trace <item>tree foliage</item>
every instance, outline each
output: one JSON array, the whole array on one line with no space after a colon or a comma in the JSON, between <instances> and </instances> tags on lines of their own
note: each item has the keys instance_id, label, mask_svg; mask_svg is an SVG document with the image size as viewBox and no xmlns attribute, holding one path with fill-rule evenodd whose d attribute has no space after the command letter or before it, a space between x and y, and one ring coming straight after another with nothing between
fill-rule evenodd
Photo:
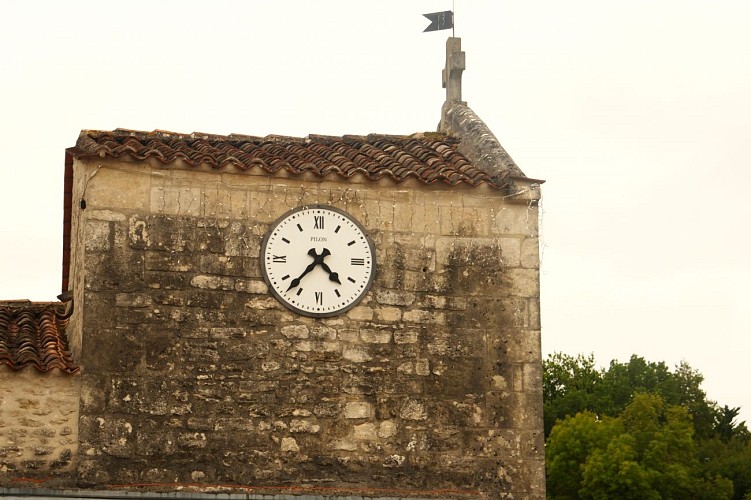
<instances>
[{"instance_id":1,"label":"tree foliage","mask_svg":"<svg viewBox=\"0 0 751 500\"><path fill-rule=\"evenodd\" d=\"M591 412L584 412L565 419L554 427L548 442L547 454L548 464L548 490L551 498L560 499L670 499L702 498L711 499L731 499L734 488L730 480L717 476L708 478L704 477L697 456L691 417L685 407L665 404L659 395L637 394L619 417L600 419Z\"/></svg>"},{"instance_id":2,"label":"tree foliage","mask_svg":"<svg viewBox=\"0 0 751 500\"><path fill-rule=\"evenodd\" d=\"M663 362L654 363L634 355L625 363L614 361L606 368L598 369L593 356L572 356L556 352L544 362L543 390L549 497L559 499L594 498L691 498L702 499L727 498L751 500L751 438L744 422L736 422L740 408L720 407L708 399L701 387L703 376L684 362L672 370Z\"/></svg>"}]
</instances>

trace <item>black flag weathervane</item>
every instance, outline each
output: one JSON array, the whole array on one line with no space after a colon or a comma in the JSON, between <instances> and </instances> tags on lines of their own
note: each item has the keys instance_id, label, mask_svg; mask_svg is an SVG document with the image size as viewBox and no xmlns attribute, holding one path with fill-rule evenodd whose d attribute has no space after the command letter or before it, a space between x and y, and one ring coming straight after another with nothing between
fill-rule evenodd
<instances>
[{"instance_id":1,"label":"black flag weathervane","mask_svg":"<svg viewBox=\"0 0 751 500\"><path fill-rule=\"evenodd\" d=\"M440 30L449 29L453 28L453 11L445 11L441 12L437 12L422 15L432 22L423 32L435 31Z\"/></svg>"}]
</instances>

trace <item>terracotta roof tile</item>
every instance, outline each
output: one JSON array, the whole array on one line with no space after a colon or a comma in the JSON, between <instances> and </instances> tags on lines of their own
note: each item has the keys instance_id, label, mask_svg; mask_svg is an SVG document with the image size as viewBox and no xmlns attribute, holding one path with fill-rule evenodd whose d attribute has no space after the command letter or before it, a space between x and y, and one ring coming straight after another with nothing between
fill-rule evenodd
<instances>
[{"instance_id":1,"label":"terracotta roof tile","mask_svg":"<svg viewBox=\"0 0 751 500\"><path fill-rule=\"evenodd\" d=\"M184 134L162 131L145 132L118 129L114 131L82 131L75 147L68 151L75 157L91 155L113 158L127 157L138 160L155 159L166 164L180 160L192 166L204 164L216 169L235 168L240 170L261 169L272 174L284 169L294 175L310 172L321 177L335 175L345 179L360 173L373 181L387 176L398 183L413 177L424 184L443 183L452 185L465 184L475 186L485 183L498 187L507 185L505 171L495 177L478 168L459 151L459 141L451 136L438 133L417 134L410 136L378 135L333 137L316 135L300 138L270 135L264 138L235 134L224 136L198 133Z\"/></svg>"},{"instance_id":2,"label":"terracotta roof tile","mask_svg":"<svg viewBox=\"0 0 751 500\"><path fill-rule=\"evenodd\" d=\"M8 365L11 369L20 369L30 365L43 372L57 368L68 373L76 373L79 369L68 349L65 331L69 318L65 313L65 305L61 303L34 303L26 301L15 302L0 302L0 363Z\"/></svg>"}]
</instances>

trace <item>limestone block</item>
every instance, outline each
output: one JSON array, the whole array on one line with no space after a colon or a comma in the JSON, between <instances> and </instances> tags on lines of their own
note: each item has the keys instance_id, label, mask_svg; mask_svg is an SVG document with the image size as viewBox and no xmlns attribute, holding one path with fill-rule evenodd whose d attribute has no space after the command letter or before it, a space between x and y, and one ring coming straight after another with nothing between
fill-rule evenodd
<instances>
[{"instance_id":1,"label":"limestone block","mask_svg":"<svg viewBox=\"0 0 751 500\"><path fill-rule=\"evenodd\" d=\"M538 237L538 208L533 206L519 205L508 204L502 207L498 211L493 214L489 229L490 233L503 236L520 235L518 236Z\"/></svg>"},{"instance_id":2,"label":"limestone block","mask_svg":"<svg viewBox=\"0 0 751 500\"><path fill-rule=\"evenodd\" d=\"M439 206L440 234L446 236L473 235L472 226L463 221L463 215L461 206Z\"/></svg>"},{"instance_id":3,"label":"limestone block","mask_svg":"<svg viewBox=\"0 0 751 500\"><path fill-rule=\"evenodd\" d=\"M195 270L195 262L191 255L187 255L183 253L159 252L147 251L144 255L144 261L145 269L149 270L179 272L186 272Z\"/></svg>"},{"instance_id":4,"label":"limestone block","mask_svg":"<svg viewBox=\"0 0 751 500\"><path fill-rule=\"evenodd\" d=\"M360 337L362 341L367 343L386 344L390 343L392 336L391 332L387 330L365 329L360 330Z\"/></svg>"},{"instance_id":5,"label":"limestone block","mask_svg":"<svg viewBox=\"0 0 751 500\"><path fill-rule=\"evenodd\" d=\"M530 392L541 392L543 383L542 376L542 368L540 364L536 362L528 363L523 364L523 390Z\"/></svg>"},{"instance_id":6,"label":"limestone block","mask_svg":"<svg viewBox=\"0 0 751 500\"><path fill-rule=\"evenodd\" d=\"M376 318L380 321L393 322L397 322L401 320L402 316L402 312L400 308L394 307L381 307L375 309L375 314Z\"/></svg>"},{"instance_id":7,"label":"limestone block","mask_svg":"<svg viewBox=\"0 0 751 500\"><path fill-rule=\"evenodd\" d=\"M297 419L293 419L290 423L289 430L292 433L304 433L315 434L320 432L320 425L314 423L308 420Z\"/></svg>"},{"instance_id":8,"label":"limestone block","mask_svg":"<svg viewBox=\"0 0 751 500\"><path fill-rule=\"evenodd\" d=\"M414 370L413 363L410 361L402 363L401 364L397 366L397 372L400 373L408 374L412 374Z\"/></svg>"},{"instance_id":9,"label":"limestone block","mask_svg":"<svg viewBox=\"0 0 751 500\"><path fill-rule=\"evenodd\" d=\"M410 292L404 292L395 290L379 289L376 293L376 299L378 303L386 305L401 306L409 306L415 301L415 294Z\"/></svg>"},{"instance_id":10,"label":"limestone block","mask_svg":"<svg viewBox=\"0 0 751 500\"><path fill-rule=\"evenodd\" d=\"M358 346L353 347L347 347L343 349L342 357L346 360L351 361L357 363L363 363L372 359L372 356L364 349Z\"/></svg>"},{"instance_id":11,"label":"limestone block","mask_svg":"<svg viewBox=\"0 0 751 500\"><path fill-rule=\"evenodd\" d=\"M376 426L373 422L363 423L364 424L355 425L353 428L353 438L357 440L376 440L378 436Z\"/></svg>"},{"instance_id":12,"label":"limestone block","mask_svg":"<svg viewBox=\"0 0 751 500\"><path fill-rule=\"evenodd\" d=\"M539 330L521 330L511 329L503 331L500 335L494 335L490 340L490 347L491 353L501 359L510 359L525 363L533 362L541 358L540 341Z\"/></svg>"},{"instance_id":13,"label":"limestone block","mask_svg":"<svg viewBox=\"0 0 751 500\"><path fill-rule=\"evenodd\" d=\"M521 243L520 239L514 237L506 238L502 237L498 239L501 252L500 259L504 266L513 267L519 267L521 263Z\"/></svg>"},{"instance_id":14,"label":"limestone block","mask_svg":"<svg viewBox=\"0 0 751 500\"><path fill-rule=\"evenodd\" d=\"M529 321L530 327L536 329L540 329L541 320L540 315L540 303L539 298L530 298L528 302L529 314Z\"/></svg>"},{"instance_id":15,"label":"limestone block","mask_svg":"<svg viewBox=\"0 0 751 500\"><path fill-rule=\"evenodd\" d=\"M461 225L462 229L461 234L469 234L480 237L488 236L490 234L490 230L492 219L490 215L485 210L474 207L468 207L464 206L461 211L462 217L462 221Z\"/></svg>"},{"instance_id":16,"label":"limestone block","mask_svg":"<svg viewBox=\"0 0 751 500\"><path fill-rule=\"evenodd\" d=\"M129 165L125 168L121 169L116 166L105 165L94 169L88 180L84 196L87 204L87 209L111 209L115 210L119 209L143 211L148 209L150 202L150 187L151 181L148 167L141 167L134 165Z\"/></svg>"},{"instance_id":17,"label":"limestone block","mask_svg":"<svg viewBox=\"0 0 751 500\"><path fill-rule=\"evenodd\" d=\"M87 221L85 227L85 250L87 251L97 251L95 252L107 251L111 248L111 236L112 234L110 222L98 221Z\"/></svg>"},{"instance_id":18,"label":"limestone block","mask_svg":"<svg viewBox=\"0 0 751 500\"><path fill-rule=\"evenodd\" d=\"M399 415L401 419L416 421L422 421L428 419L428 413L424 402L413 399L407 399L401 407Z\"/></svg>"},{"instance_id":19,"label":"limestone block","mask_svg":"<svg viewBox=\"0 0 751 500\"><path fill-rule=\"evenodd\" d=\"M155 186L151 188L150 199L151 208L157 213L169 215L184 216L192 216L203 215L203 193L201 187L192 187L190 184L182 186Z\"/></svg>"},{"instance_id":20,"label":"limestone block","mask_svg":"<svg viewBox=\"0 0 751 500\"><path fill-rule=\"evenodd\" d=\"M356 306L347 312L347 316L352 320L359 321L369 321L373 319L374 312L372 308L364 306Z\"/></svg>"},{"instance_id":21,"label":"limestone block","mask_svg":"<svg viewBox=\"0 0 751 500\"><path fill-rule=\"evenodd\" d=\"M500 303L497 309L501 314L503 325L524 328L529 328L528 300L526 298L511 296L507 296L500 299Z\"/></svg>"},{"instance_id":22,"label":"limestone block","mask_svg":"<svg viewBox=\"0 0 751 500\"><path fill-rule=\"evenodd\" d=\"M439 324L437 325L445 324L446 320L445 313L427 310L414 309L416 310L411 310L403 312L403 320L406 322L425 324Z\"/></svg>"},{"instance_id":23,"label":"limestone block","mask_svg":"<svg viewBox=\"0 0 751 500\"><path fill-rule=\"evenodd\" d=\"M146 307L152 305L153 300L150 294L140 293L119 293L115 295L115 305L119 307Z\"/></svg>"},{"instance_id":24,"label":"limestone block","mask_svg":"<svg viewBox=\"0 0 751 500\"><path fill-rule=\"evenodd\" d=\"M345 418L350 419L360 419L371 418L373 414L373 408L371 404L366 402L349 402L345 404L344 414Z\"/></svg>"},{"instance_id":25,"label":"limestone block","mask_svg":"<svg viewBox=\"0 0 751 500\"><path fill-rule=\"evenodd\" d=\"M234 285L234 289L239 292L243 292L251 294L257 294L264 295L268 293L268 287L264 281L260 280L237 280Z\"/></svg>"},{"instance_id":26,"label":"limestone block","mask_svg":"<svg viewBox=\"0 0 751 500\"><path fill-rule=\"evenodd\" d=\"M395 344L414 344L418 342L419 338L419 331L414 329L401 329L394 332L393 336Z\"/></svg>"},{"instance_id":27,"label":"limestone block","mask_svg":"<svg viewBox=\"0 0 751 500\"><path fill-rule=\"evenodd\" d=\"M342 341L349 342L356 342L359 338L359 331L352 329L341 329L337 331L337 338Z\"/></svg>"},{"instance_id":28,"label":"limestone block","mask_svg":"<svg viewBox=\"0 0 751 500\"><path fill-rule=\"evenodd\" d=\"M429 360L425 359L420 359L415 362L415 374L422 376L428 376L430 373L430 365Z\"/></svg>"},{"instance_id":29,"label":"limestone block","mask_svg":"<svg viewBox=\"0 0 751 500\"><path fill-rule=\"evenodd\" d=\"M190 285L196 288L214 290L234 290L236 281L234 278L221 276L197 275L190 280Z\"/></svg>"},{"instance_id":30,"label":"limestone block","mask_svg":"<svg viewBox=\"0 0 751 500\"><path fill-rule=\"evenodd\" d=\"M281 452L299 452L300 449L295 439L291 437L283 437L281 441Z\"/></svg>"},{"instance_id":31,"label":"limestone block","mask_svg":"<svg viewBox=\"0 0 751 500\"><path fill-rule=\"evenodd\" d=\"M332 441L329 446L334 450L347 451L354 451L358 449L358 443L350 438L343 438Z\"/></svg>"},{"instance_id":32,"label":"limestone block","mask_svg":"<svg viewBox=\"0 0 751 500\"><path fill-rule=\"evenodd\" d=\"M440 211L438 205L433 201L425 200L422 204L418 202L412 209L414 215L411 220L411 224L410 231L419 234L428 234L430 235L439 234L440 228Z\"/></svg>"},{"instance_id":33,"label":"limestone block","mask_svg":"<svg viewBox=\"0 0 751 500\"><path fill-rule=\"evenodd\" d=\"M97 210L87 209L85 213L87 219L92 220L104 221L113 222L122 222L127 220L127 216L123 213L109 210Z\"/></svg>"},{"instance_id":34,"label":"limestone block","mask_svg":"<svg viewBox=\"0 0 751 500\"><path fill-rule=\"evenodd\" d=\"M245 303L245 307L252 310L262 310L277 309L281 309L282 307L277 300L271 297L260 297L256 298L252 298Z\"/></svg>"},{"instance_id":35,"label":"limestone block","mask_svg":"<svg viewBox=\"0 0 751 500\"><path fill-rule=\"evenodd\" d=\"M217 182L212 185L205 185L202 193L203 215L208 217L229 218L229 217L238 218L242 216L240 213L234 213L232 209L239 205L233 202L233 197L237 197L246 202L247 193L244 191L228 189L226 185ZM241 202L239 208L244 208Z\"/></svg>"},{"instance_id":36,"label":"limestone block","mask_svg":"<svg viewBox=\"0 0 751 500\"><path fill-rule=\"evenodd\" d=\"M288 338L301 339L307 339L310 333L309 328L305 325L290 325L282 328L281 332L284 336Z\"/></svg>"},{"instance_id":37,"label":"limestone block","mask_svg":"<svg viewBox=\"0 0 751 500\"><path fill-rule=\"evenodd\" d=\"M391 420L388 420L380 422L378 430L378 437L385 439L388 439L396 435L398 429L398 425L395 421Z\"/></svg>"},{"instance_id":38,"label":"limestone block","mask_svg":"<svg viewBox=\"0 0 751 500\"><path fill-rule=\"evenodd\" d=\"M507 287L507 292L511 295L522 297L533 298L539 297L539 269L525 269L517 268L507 270L506 279L504 283Z\"/></svg>"},{"instance_id":39,"label":"limestone block","mask_svg":"<svg viewBox=\"0 0 751 500\"><path fill-rule=\"evenodd\" d=\"M521 248L521 266L527 268L540 268L539 255L539 242L538 238L526 238L522 241Z\"/></svg>"},{"instance_id":40,"label":"limestone block","mask_svg":"<svg viewBox=\"0 0 751 500\"><path fill-rule=\"evenodd\" d=\"M262 238L260 235L260 230L256 230L253 226L248 223L241 221L231 221L229 228L224 234L225 255L237 257L258 257Z\"/></svg>"}]
</instances>

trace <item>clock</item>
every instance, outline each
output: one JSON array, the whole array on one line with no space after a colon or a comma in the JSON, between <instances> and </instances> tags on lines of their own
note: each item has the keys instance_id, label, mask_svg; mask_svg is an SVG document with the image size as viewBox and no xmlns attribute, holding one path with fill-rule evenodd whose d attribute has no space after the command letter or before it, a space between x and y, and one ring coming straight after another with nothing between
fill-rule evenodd
<instances>
[{"instance_id":1,"label":"clock","mask_svg":"<svg viewBox=\"0 0 751 500\"><path fill-rule=\"evenodd\" d=\"M286 213L273 223L262 242L260 257L262 274L272 293L281 303L298 314L313 317L329 317L343 313L355 306L365 296L371 285L375 274L376 264L374 248L364 229L352 216L337 208L325 205L309 205L296 208Z\"/></svg>"}]
</instances>

